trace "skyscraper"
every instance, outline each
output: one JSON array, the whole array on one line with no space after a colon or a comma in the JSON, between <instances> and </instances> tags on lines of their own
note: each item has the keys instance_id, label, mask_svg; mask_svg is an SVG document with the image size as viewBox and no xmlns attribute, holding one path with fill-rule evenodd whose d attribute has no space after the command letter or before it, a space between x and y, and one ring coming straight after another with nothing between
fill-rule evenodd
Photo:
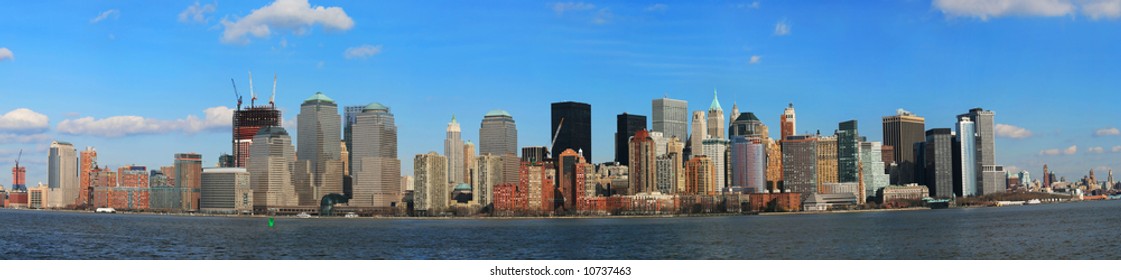
<instances>
[{"instance_id":1,"label":"skyscraper","mask_svg":"<svg viewBox=\"0 0 1121 280\"><path fill-rule=\"evenodd\" d=\"M444 142L444 153L447 163L447 178L449 182L455 183L453 186L459 183L467 182L465 178L464 167L464 142L461 138L461 128L454 115L448 124L446 131L446 138Z\"/></svg>"},{"instance_id":2,"label":"skyscraper","mask_svg":"<svg viewBox=\"0 0 1121 280\"><path fill-rule=\"evenodd\" d=\"M719 103L715 89L714 91L714 96L707 113L707 133L710 138L715 138L726 139L725 134L725 119L724 112Z\"/></svg>"},{"instance_id":3,"label":"skyscraper","mask_svg":"<svg viewBox=\"0 0 1121 280\"><path fill-rule=\"evenodd\" d=\"M763 142L759 137L739 136L732 136L731 143L731 158L729 159L732 172L732 181L731 186L736 187L740 187L749 192L761 193L765 190L766 184L765 169L766 171L766 160L765 147Z\"/></svg>"},{"instance_id":4,"label":"skyscraper","mask_svg":"<svg viewBox=\"0 0 1121 280\"><path fill-rule=\"evenodd\" d=\"M48 166L48 188L57 195L51 195L47 196L47 208L60 208L67 207L76 203L78 199L79 189L78 159L75 148L69 142L53 141L50 145L49 149Z\"/></svg>"},{"instance_id":5,"label":"skyscraper","mask_svg":"<svg viewBox=\"0 0 1121 280\"><path fill-rule=\"evenodd\" d=\"M232 213L249 212L253 211L253 191L250 184L250 175L246 169L242 168L204 168L201 177L201 189L200 210L206 212Z\"/></svg>"},{"instance_id":6,"label":"skyscraper","mask_svg":"<svg viewBox=\"0 0 1121 280\"><path fill-rule=\"evenodd\" d=\"M767 136L764 140L766 159L766 175L767 191L779 191L782 189L783 173L783 158L782 149L779 141L777 141Z\"/></svg>"},{"instance_id":7,"label":"skyscraper","mask_svg":"<svg viewBox=\"0 0 1121 280\"><path fill-rule=\"evenodd\" d=\"M17 166L12 167L12 183L10 191L16 191L20 190L25 191L27 190L26 183L26 166Z\"/></svg>"},{"instance_id":8,"label":"skyscraper","mask_svg":"<svg viewBox=\"0 0 1121 280\"><path fill-rule=\"evenodd\" d=\"M819 136L817 139L817 176L818 190L823 193L823 185L829 183L838 183L838 177L837 138L834 136Z\"/></svg>"},{"instance_id":9,"label":"skyscraper","mask_svg":"<svg viewBox=\"0 0 1121 280\"><path fill-rule=\"evenodd\" d=\"M348 203L353 206L364 207L395 207L400 200L401 194L401 171L400 162L397 156L397 129L390 108L375 102L366 106L358 116L352 130L351 173L353 184L353 196Z\"/></svg>"},{"instance_id":10,"label":"skyscraper","mask_svg":"<svg viewBox=\"0 0 1121 280\"><path fill-rule=\"evenodd\" d=\"M474 178L474 171L476 167L476 145L469 140L464 144L463 154L464 182L472 186L475 186L476 181Z\"/></svg>"},{"instance_id":11,"label":"skyscraper","mask_svg":"<svg viewBox=\"0 0 1121 280\"><path fill-rule=\"evenodd\" d=\"M694 111L692 115L692 132L689 138L689 144L692 155L698 155L703 154L703 142L708 136L708 130L706 126L705 114L704 111Z\"/></svg>"},{"instance_id":12,"label":"skyscraper","mask_svg":"<svg viewBox=\"0 0 1121 280\"><path fill-rule=\"evenodd\" d=\"M493 203L493 192L494 186L505 183L506 167L503 156L486 153L484 153L475 158L477 159L475 174L476 185L473 191L473 199L481 206L485 207Z\"/></svg>"},{"instance_id":13,"label":"skyscraper","mask_svg":"<svg viewBox=\"0 0 1121 280\"><path fill-rule=\"evenodd\" d=\"M92 202L91 174L97 167L97 151L92 147L87 147L86 149L80 152L79 177L79 198L77 204L80 205L90 205Z\"/></svg>"},{"instance_id":14,"label":"skyscraper","mask_svg":"<svg viewBox=\"0 0 1121 280\"><path fill-rule=\"evenodd\" d=\"M738 117L732 121L731 125L729 128L729 137L739 136L760 137L769 137L763 133L765 125L758 119L756 115L751 112L746 112L738 115Z\"/></svg>"},{"instance_id":15,"label":"skyscraper","mask_svg":"<svg viewBox=\"0 0 1121 280\"><path fill-rule=\"evenodd\" d=\"M684 193L688 194L713 195L717 193L716 172L713 162L706 155L698 155L690 159L685 166L686 181Z\"/></svg>"},{"instance_id":16,"label":"skyscraper","mask_svg":"<svg viewBox=\"0 0 1121 280\"><path fill-rule=\"evenodd\" d=\"M914 144L925 141L925 119L900 108L895 116L883 116L883 133L884 145L890 146L894 148L894 155L893 162L897 164L896 172L892 172L892 176L891 180L893 184L900 185L917 182L915 173L916 165L916 156L913 149Z\"/></svg>"},{"instance_id":17,"label":"skyscraper","mask_svg":"<svg viewBox=\"0 0 1121 280\"><path fill-rule=\"evenodd\" d=\"M956 126L959 145L957 152L959 161L955 163L956 169L961 172L954 177L959 181L955 184L955 195L962 197L976 196L979 192L978 187L981 177L978 172L980 164L977 160L977 144L975 140L977 136L976 127L972 120L968 117L959 117Z\"/></svg>"},{"instance_id":18,"label":"skyscraper","mask_svg":"<svg viewBox=\"0 0 1121 280\"><path fill-rule=\"evenodd\" d=\"M585 159L587 155L581 156L579 152L572 149L567 149L557 157L557 183L561 197L554 199L559 199L563 203L557 204L562 207L556 210L562 210L570 212L576 211L577 202L583 198L586 192L585 186L587 167Z\"/></svg>"},{"instance_id":19,"label":"skyscraper","mask_svg":"<svg viewBox=\"0 0 1121 280\"><path fill-rule=\"evenodd\" d=\"M245 167L250 155L250 147L254 138L258 131L264 127L275 126L280 126L282 117L280 112L272 104L259 106L252 105L246 109L239 108L235 111L232 119L233 123L233 147L234 163L235 167Z\"/></svg>"},{"instance_id":20,"label":"skyscraper","mask_svg":"<svg viewBox=\"0 0 1121 280\"><path fill-rule=\"evenodd\" d=\"M942 197L946 198L955 196L954 190L955 164L954 147L955 137L949 128L936 128L927 130L922 159L924 160L922 169L925 173L925 184L929 189L931 197Z\"/></svg>"},{"instance_id":21,"label":"skyscraper","mask_svg":"<svg viewBox=\"0 0 1121 280\"><path fill-rule=\"evenodd\" d=\"M341 122L336 102L321 92L317 92L310 97L304 100L297 118L297 161L295 165L294 176L298 197L298 204L302 206L316 206L325 195L333 193L343 194L343 163L340 142Z\"/></svg>"},{"instance_id":22,"label":"skyscraper","mask_svg":"<svg viewBox=\"0 0 1121 280\"><path fill-rule=\"evenodd\" d=\"M481 124L479 136L479 154L491 154L496 155L513 154L517 155L517 130L515 122L511 115L507 112L503 110L490 110L484 117Z\"/></svg>"},{"instance_id":23,"label":"skyscraper","mask_svg":"<svg viewBox=\"0 0 1121 280\"><path fill-rule=\"evenodd\" d=\"M450 186L447 176L449 169L447 166L448 159L434 152L424 154L418 154L414 159L414 191L413 195L414 203L414 210L423 212L423 215L432 215L444 212L449 204Z\"/></svg>"},{"instance_id":24,"label":"skyscraper","mask_svg":"<svg viewBox=\"0 0 1121 280\"><path fill-rule=\"evenodd\" d=\"M665 97L652 100L652 115L653 131L661 132L665 138L676 137L679 139L687 139L688 135L688 103L682 100L671 99Z\"/></svg>"},{"instance_id":25,"label":"skyscraper","mask_svg":"<svg viewBox=\"0 0 1121 280\"><path fill-rule=\"evenodd\" d=\"M722 138L708 138L703 141L703 154L707 156L713 163L715 179L715 187L718 192L727 186L728 181L726 177L727 173L726 153L728 152L729 141Z\"/></svg>"},{"instance_id":26,"label":"skyscraper","mask_svg":"<svg viewBox=\"0 0 1121 280\"><path fill-rule=\"evenodd\" d=\"M592 138L591 107L588 103L570 102L562 102L552 103L551 108L551 127L549 139L557 138L552 148L552 159L559 159L561 153L567 149L571 149L583 155L585 161L592 162Z\"/></svg>"},{"instance_id":27,"label":"skyscraper","mask_svg":"<svg viewBox=\"0 0 1121 280\"><path fill-rule=\"evenodd\" d=\"M858 182L858 171L859 161L858 157L860 145L860 138L856 119L847 121L841 122L837 133L837 142L838 182Z\"/></svg>"},{"instance_id":28,"label":"skyscraper","mask_svg":"<svg viewBox=\"0 0 1121 280\"><path fill-rule=\"evenodd\" d=\"M275 126L260 129L254 140L255 145L251 146L250 156L247 168L250 174L250 184L253 191L253 206L255 210L292 206L297 206L298 200L296 189L292 180L292 172L294 168L294 161L296 154L289 135L283 127ZM176 160L177 177L184 177L179 175L185 173L179 160Z\"/></svg>"},{"instance_id":29,"label":"skyscraper","mask_svg":"<svg viewBox=\"0 0 1121 280\"><path fill-rule=\"evenodd\" d=\"M649 193L657 191L656 186L656 178L655 143L646 130L638 130L629 141L629 153L630 165L627 165L629 169L629 185L628 194Z\"/></svg>"},{"instance_id":30,"label":"skyscraper","mask_svg":"<svg viewBox=\"0 0 1121 280\"><path fill-rule=\"evenodd\" d=\"M617 130L615 134L615 156L614 161L624 165L628 165L629 161L628 144L629 138L636 135L634 134L641 130L646 130L646 117L641 115L636 115L624 113L617 116Z\"/></svg>"},{"instance_id":31,"label":"skyscraper","mask_svg":"<svg viewBox=\"0 0 1121 280\"><path fill-rule=\"evenodd\" d=\"M888 186L890 179L888 174L884 172L884 165L881 154L882 150L881 146L881 142L861 142L860 155L860 162L863 172L863 181L866 191L865 196L868 197L876 196L876 191Z\"/></svg>"},{"instance_id":32,"label":"skyscraper","mask_svg":"<svg viewBox=\"0 0 1121 280\"><path fill-rule=\"evenodd\" d=\"M995 140L994 113L980 108L973 108L968 113L957 116L959 120L964 117L968 118L974 123L975 129L975 134L972 140L975 144L976 152L975 150L976 161L979 165L976 170L980 176L977 180L977 185L978 195L982 195L1000 192L1004 192L1006 187L1004 183L1005 180L1003 166L996 165L995 160ZM968 140L962 139L963 142Z\"/></svg>"},{"instance_id":33,"label":"skyscraper","mask_svg":"<svg viewBox=\"0 0 1121 280\"><path fill-rule=\"evenodd\" d=\"M792 104L791 102L780 117L780 126L781 132L779 141L783 141L789 136L796 135L796 120L795 111Z\"/></svg>"},{"instance_id":34,"label":"skyscraper","mask_svg":"<svg viewBox=\"0 0 1121 280\"><path fill-rule=\"evenodd\" d=\"M198 210L200 200L202 163L202 155L195 153L180 153L175 155L174 165L176 170L174 182L182 193L181 198L181 209L186 210ZM252 157L251 150L248 156ZM289 145L292 142L288 140Z\"/></svg>"},{"instance_id":35,"label":"skyscraper","mask_svg":"<svg viewBox=\"0 0 1121 280\"><path fill-rule=\"evenodd\" d=\"M357 116L362 113L362 110L366 107L363 105L358 105L354 106L344 106L344 113L345 121L343 125L343 141L345 144L348 151L352 150L353 146L352 147L353 141L351 138L352 134L353 126L357 121Z\"/></svg>"},{"instance_id":36,"label":"skyscraper","mask_svg":"<svg viewBox=\"0 0 1121 280\"><path fill-rule=\"evenodd\" d=\"M782 149L783 187L784 191L803 193L804 194L814 193L818 191L817 170L818 149L817 139L811 135L792 135L783 140L782 145Z\"/></svg>"}]
</instances>

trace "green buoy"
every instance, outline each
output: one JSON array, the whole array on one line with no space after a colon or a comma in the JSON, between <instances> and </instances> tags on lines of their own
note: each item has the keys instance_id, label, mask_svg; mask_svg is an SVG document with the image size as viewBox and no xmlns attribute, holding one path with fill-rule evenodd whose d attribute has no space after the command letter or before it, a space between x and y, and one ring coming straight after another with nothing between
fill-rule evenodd
<instances>
[{"instance_id":1,"label":"green buoy","mask_svg":"<svg viewBox=\"0 0 1121 280\"><path fill-rule=\"evenodd\" d=\"M272 227L273 229L275 222L273 217L269 217L268 221L268 225L271 229Z\"/></svg>"}]
</instances>

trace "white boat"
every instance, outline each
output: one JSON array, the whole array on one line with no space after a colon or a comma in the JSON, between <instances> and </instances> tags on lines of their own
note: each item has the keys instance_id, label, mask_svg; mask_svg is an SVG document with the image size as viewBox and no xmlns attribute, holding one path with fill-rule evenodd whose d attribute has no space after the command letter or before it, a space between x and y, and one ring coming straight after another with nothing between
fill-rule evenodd
<instances>
[{"instance_id":1,"label":"white boat","mask_svg":"<svg viewBox=\"0 0 1121 280\"><path fill-rule=\"evenodd\" d=\"M311 215L305 212L302 212L297 215L296 216L296 217L301 218L311 218Z\"/></svg>"},{"instance_id":2,"label":"white boat","mask_svg":"<svg viewBox=\"0 0 1121 280\"><path fill-rule=\"evenodd\" d=\"M1025 203L1028 205L1042 204L1040 203L1042 202L1038 199L1032 199L1028 201Z\"/></svg>"},{"instance_id":3,"label":"white boat","mask_svg":"<svg viewBox=\"0 0 1121 280\"><path fill-rule=\"evenodd\" d=\"M348 218L358 218L359 216L359 215L353 212L349 212L343 217Z\"/></svg>"},{"instance_id":4,"label":"white boat","mask_svg":"<svg viewBox=\"0 0 1121 280\"><path fill-rule=\"evenodd\" d=\"M94 211L97 213L116 213L116 210L113 208L98 208Z\"/></svg>"}]
</instances>

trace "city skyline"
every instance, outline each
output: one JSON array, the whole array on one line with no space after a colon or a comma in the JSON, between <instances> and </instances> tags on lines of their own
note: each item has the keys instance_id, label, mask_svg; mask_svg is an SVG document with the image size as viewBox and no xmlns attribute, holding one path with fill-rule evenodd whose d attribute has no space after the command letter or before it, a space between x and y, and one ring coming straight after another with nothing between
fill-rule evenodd
<instances>
[{"instance_id":1,"label":"city skyline","mask_svg":"<svg viewBox=\"0 0 1121 280\"><path fill-rule=\"evenodd\" d=\"M247 106L250 102L247 71L258 71L256 104L265 104L271 94L267 73L279 75L276 101L286 129L294 133L301 100L320 91L339 101L339 107L381 103L392 109L399 127L401 174L412 174L412 156L442 150L447 119L455 114L464 126L462 140L480 143L476 126L490 109L507 110L519 124L518 147L549 145L549 104L567 100L592 105L592 147L598 151L591 162L607 162L614 156L614 118L621 113L652 116L650 101L664 96L689 102L688 112L706 109L716 87L724 104L737 104L742 112L752 112L778 136L779 114L791 102L800 114L797 134L830 133L838 122L853 119L863 123L860 134L881 142L880 119L901 107L926 118L926 128L954 128L959 114L977 106L997 113L997 164L1040 175L1043 165L1072 181L1089 171L1113 166L1121 146L1116 113L1109 105L1119 88L1108 80L1121 72L1119 58L1108 54L1119 45L1117 16L1080 6L1053 16L1030 9L979 12L943 1L856 6L826 2L812 7L767 1L747 2L635 4L615 2L552 2L512 3L495 14L467 3L447 3L448 10L424 11L407 3L356 3L310 2L336 12L310 17L310 24L284 27L278 20L249 15L272 11L262 7L303 2L209 3L187 1L155 7L124 3L86 3L64 10L35 8L39 3L15 3L12 10L0 11L0 25L13 28L0 36L0 100L0 169L9 170L20 148L29 184L47 181L47 147L54 140L98 148L98 165L115 168L132 164L156 168L171 165L174 153L201 153L204 166L213 166L221 153L230 153L228 110L237 105L227 80L234 77ZM241 28L254 23L275 28L271 36L259 37ZM0 182L7 187L12 175L3 171ZM41 27L38 18L62 19ZM828 49L821 47L838 39L846 43ZM34 32L56 32L65 36L43 37ZM91 46L81 50L61 49L66 45ZM500 24L506 21L525 23L520 28ZM439 19L453 9L458 16ZM847 26L829 26L841 19ZM499 31L504 34L471 37Z\"/></svg>"}]
</instances>

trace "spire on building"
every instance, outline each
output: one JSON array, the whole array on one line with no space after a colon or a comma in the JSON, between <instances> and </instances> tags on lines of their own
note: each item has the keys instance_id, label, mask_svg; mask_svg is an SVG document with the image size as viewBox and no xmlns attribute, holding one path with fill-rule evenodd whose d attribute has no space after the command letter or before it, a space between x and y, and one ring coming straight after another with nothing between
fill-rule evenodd
<instances>
[{"instance_id":1,"label":"spire on building","mask_svg":"<svg viewBox=\"0 0 1121 280\"><path fill-rule=\"evenodd\" d=\"M712 111L723 111L718 101L716 88L715 90L714 88L714 98L710 106L709 110Z\"/></svg>"}]
</instances>

